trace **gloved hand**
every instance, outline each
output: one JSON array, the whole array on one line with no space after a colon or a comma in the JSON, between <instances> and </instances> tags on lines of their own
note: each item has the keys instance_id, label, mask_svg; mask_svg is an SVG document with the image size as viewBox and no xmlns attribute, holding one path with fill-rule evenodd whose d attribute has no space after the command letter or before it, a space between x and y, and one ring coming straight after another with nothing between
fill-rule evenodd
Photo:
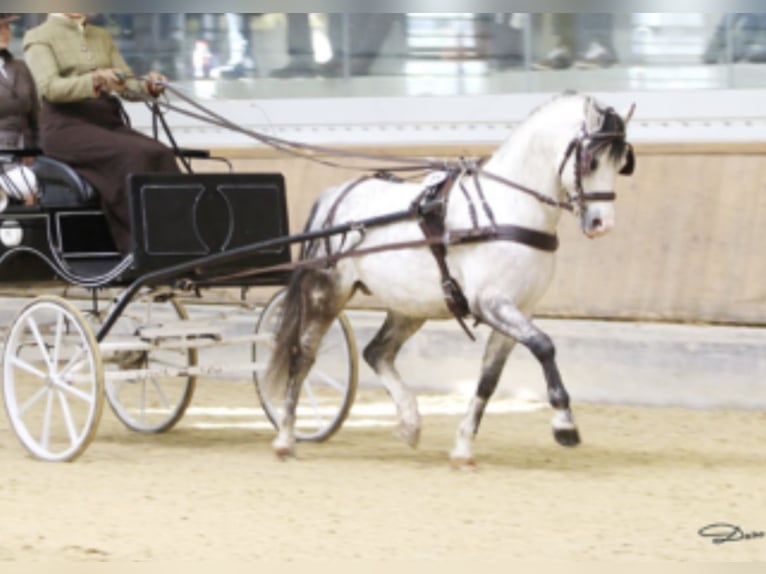
<instances>
[{"instance_id":1,"label":"gloved hand","mask_svg":"<svg viewBox=\"0 0 766 574\"><path fill-rule=\"evenodd\" d=\"M125 77L123 72L117 69L97 69L92 72L93 78L94 91L99 92L99 91L109 93L115 91L120 92L124 90L125 86Z\"/></svg>"},{"instance_id":2,"label":"gloved hand","mask_svg":"<svg viewBox=\"0 0 766 574\"><path fill-rule=\"evenodd\" d=\"M151 71L145 77L145 86L148 93L153 97L157 97L163 93L165 89L164 85L167 81L167 78L159 72Z\"/></svg>"}]
</instances>

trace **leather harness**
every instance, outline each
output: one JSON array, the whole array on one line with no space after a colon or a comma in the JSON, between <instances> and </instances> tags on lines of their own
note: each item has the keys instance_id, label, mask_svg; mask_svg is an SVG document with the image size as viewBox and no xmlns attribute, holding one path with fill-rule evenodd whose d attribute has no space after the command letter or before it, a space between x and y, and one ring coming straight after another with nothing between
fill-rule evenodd
<instances>
[{"instance_id":1,"label":"leather harness","mask_svg":"<svg viewBox=\"0 0 766 574\"><path fill-rule=\"evenodd\" d=\"M437 265L441 276L441 286L447 307L470 338L476 340L463 319L470 314L469 304L457 280L451 275L446 258L448 245L454 245L485 241L500 240L511 241L544 251L553 252L558 248L558 239L555 235L516 225L497 225L491 210L485 200L476 171L469 166L461 171L435 172L430 184L427 177L425 190L414 200L412 205L418 212L418 222ZM445 219L450 193L454 188L458 184L469 202L469 209L474 227L466 230L445 231ZM472 176L479 196L491 225L479 228L474 205L463 185L462 179L467 175Z\"/></svg>"},{"instance_id":2,"label":"leather harness","mask_svg":"<svg viewBox=\"0 0 766 574\"><path fill-rule=\"evenodd\" d=\"M163 104L165 108L246 134L271 147L327 166L343 167L339 164L322 158L320 154L328 153L336 156L393 161L403 164L383 171L369 169L374 175L361 177L349 184L338 196L328 212L324 227L330 227L340 202L359 184L371 177L402 180L391 173L395 171L419 171L428 168L444 175L426 186L402 217L417 217L424 239L361 248L356 245L344 251L331 252L329 235L324 238L327 255L311 258L312 252L317 249L317 244L310 245L304 254L309 259L228 275L222 279L287 270L324 266L332 267L341 259L386 251L428 246L440 271L442 288L447 306L469 336L474 338L462 319L470 313L469 306L460 286L450 272L446 260L447 246L483 241L513 241L542 251L553 252L558 248L558 239L556 235L510 224L498 225L484 196L479 177L484 177L520 191L550 206L576 212L588 201L612 201L617 197L612 190L585 192L582 186L582 176L588 173L593 146L597 147L613 140L625 140L624 129L615 132L601 131L590 133L583 128L570 142L559 168L560 175L568 161L573 155L576 195L565 201L554 199L506 178L482 169L479 162L440 162L407 158L388 158L376 155L298 143L244 129L205 108L169 85L164 86L175 95L203 112L202 116L167 103ZM473 228L461 230L446 230L445 217L450 193L457 183L467 200ZM465 176L470 176L490 226L479 227L475 206L463 183ZM627 165L620 170L620 174L632 175L635 161L632 147L627 143ZM364 234L365 222L359 222L352 228ZM605 113L614 113L610 107Z\"/></svg>"}]
</instances>

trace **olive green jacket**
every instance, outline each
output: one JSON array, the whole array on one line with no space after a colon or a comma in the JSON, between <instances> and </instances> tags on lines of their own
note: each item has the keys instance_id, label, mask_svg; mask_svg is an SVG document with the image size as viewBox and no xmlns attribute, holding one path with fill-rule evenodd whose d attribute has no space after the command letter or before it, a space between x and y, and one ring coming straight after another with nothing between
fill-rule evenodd
<instances>
[{"instance_id":1,"label":"olive green jacket","mask_svg":"<svg viewBox=\"0 0 766 574\"><path fill-rule=\"evenodd\" d=\"M121 70L129 78L126 82L128 90L120 94L127 99L138 99L137 93L145 93L144 82L135 79L131 71L106 29L88 24L83 29L78 22L62 16L49 15L45 22L27 31L24 36L23 41L26 62L36 82L40 98L55 103L74 102L98 96L93 87L93 71L102 68L112 68Z\"/></svg>"}]
</instances>

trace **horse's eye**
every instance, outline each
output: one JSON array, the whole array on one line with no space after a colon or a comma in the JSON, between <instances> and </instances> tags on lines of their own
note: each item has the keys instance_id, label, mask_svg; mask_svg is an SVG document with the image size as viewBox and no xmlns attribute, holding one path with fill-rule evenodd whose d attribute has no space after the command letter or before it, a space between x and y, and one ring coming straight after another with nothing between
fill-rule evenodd
<instances>
[{"instance_id":1,"label":"horse's eye","mask_svg":"<svg viewBox=\"0 0 766 574\"><path fill-rule=\"evenodd\" d=\"M598 166L598 159L594 157L590 159L589 172L592 172L596 170Z\"/></svg>"}]
</instances>

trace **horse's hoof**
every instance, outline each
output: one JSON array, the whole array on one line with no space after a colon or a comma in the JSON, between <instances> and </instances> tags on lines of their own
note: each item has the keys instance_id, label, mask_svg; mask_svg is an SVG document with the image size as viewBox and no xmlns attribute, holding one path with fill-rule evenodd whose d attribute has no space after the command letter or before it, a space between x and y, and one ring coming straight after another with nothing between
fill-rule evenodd
<instances>
[{"instance_id":1,"label":"horse's hoof","mask_svg":"<svg viewBox=\"0 0 766 574\"><path fill-rule=\"evenodd\" d=\"M575 427L570 429L554 429L554 436L556 441L561 445L567 447L572 447L577 446L581 442L578 430Z\"/></svg>"},{"instance_id":2,"label":"horse's hoof","mask_svg":"<svg viewBox=\"0 0 766 574\"><path fill-rule=\"evenodd\" d=\"M291 449L274 449L274 452L277 458L282 461L287 461L295 458L294 451Z\"/></svg>"},{"instance_id":3,"label":"horse's hoof","mask_svg":"<svg viewBox=\"0 0 766 574\"><path fill-rule=\"evenodd\" d=\"M420 438L420 428L406 425L400 424L394 432L394 436L401 439L412 448L417 448Z\"/></svg>"},{"instance_id":4,"label":"horse's hoof","mask_svg":"<svg viewBox=\"0 0 766 574\"><path fill-rule=\"evenodd\" d=\"M279 459L284 461L295 457L294 449L292 445L284 442L278 439L277 439L272 443L272 447L275 454Z\"/></svg>"},{"instance_id":5,"label":"horse's hoof","mask_svg":"<svg viewBox=\"0 0 766 574\"><path fill-rule=\"evenodd\" d=\"M450 459L450 463L451 467L455 470L466 471L472 471L476 469L476 463L473 457L468 458L458 457L454 457Z\"/></svg>"}]
</instances>

